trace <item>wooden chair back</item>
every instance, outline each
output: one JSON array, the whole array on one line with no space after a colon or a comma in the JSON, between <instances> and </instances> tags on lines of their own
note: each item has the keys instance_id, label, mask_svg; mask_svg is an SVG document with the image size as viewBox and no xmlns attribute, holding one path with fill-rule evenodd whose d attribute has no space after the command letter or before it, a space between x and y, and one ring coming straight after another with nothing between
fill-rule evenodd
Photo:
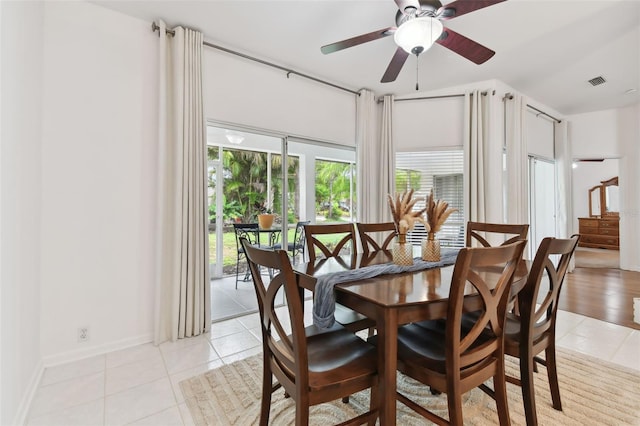
<instances>
[{"instance_id":1,"label":"wooden chair back","mask_svg":"<svg viewBox=\"0 0 640 426\"><path fill-rule=\"evenodd\" d=\"M526 241L519 241L514 243L498 247L464 248L459 253L453 273L448 306L446 332L447 359L455 360L448 364L459 367L452 370L454 376L460 377L462 371L473 365L485 360L496 357L501 351L505 317L510 295L510 291L515 271L521 259ZM465 311L464 297L471 288L477 292L481 300L480 314L473 325L463 335L461 331L462 316ZM499 274L487 272L500 270Z\"/></svg>"},{"instance_id":2,"label":"wooden chair back","mask_svg":"<svg viewBox=\"0 0 640 426\"><path fill-rule=\"evenodd\" d=\"M287 251L262 249L252 245L242 237L241 242L248 259L259 306L263 348L263 386L260 425L266 426L268 422L272 392L281 387L296 403L295 425L307 425L309 421L309 407L323 402L327 402L346 397L363 389L372 388L371 410L357 418L372 425L377 417L377 357L375 348L340 325L336 325L327 331L314 326L304 327L304 290L298 283L302 280L316 280L312 277L293 271ZM272 279L266 284L260 268L267 268L274 271ZM286 309L277 308L281 303L281 293L286 297ZM277 380L277 385L273 385L273 375Z\"/></svg>"},{"instance_id":3,"label":"wooden chair back","mask_svg":"<svg viewBox=\"0 0 640 426\"><path fill-rule=\"evenodd\" d=\"M355 227L353 223L345 223L343 224L327 224L305 225L304 229L307 251L309 255L309 261L314 262L319 254L326 258L339 256L342 250L350 244L352 254L356 253ZM320 240L318 236L334 235L338 235L339 239L334 246L330 247Z\"/></svg>"},{"instance_id":4,"label":"wooden chair back","mask_svg":"<svg viewBox=\"0 0 640 426\"><path fill-rule=\"evenodd\" d=\"M520 378L507 377L508 381L522 386L525 415L528 425L537 425L533 380L536 362L547 367L547 371L554 409L562 410L555 359L556 321L560 291L571 259L579 241L579 234L567 239L544 238L539 246L532 264L525 286L518 295L518 311L507 314L505 341L505 354L520 358ZM545 350L545 360L536 356Z\"/></svg>"},{"instance_id":5,"label":"wooden chair back","mask_svg":"<svg viewBox=\"0 0 640 426\"><path fill-rule=\"evenodd\" d=\"M303 387L308 386L308 373L306 340L303 321L303 301L297 284L297 280L286 251L282 250L265 250L257 248L249 243L247 239L242 239L242 243L247 256L254 283L259 308L264 350L269 354L280 373L287 372L284 376L283 386L287 389L294 384L295 377L299 380ZM282 290L287 301L288 318L285 320L278 315L276 307L280 302L276 301L277 294ZM273 277L270 282L264 282L264 277L260 272L261 267L271 268L274 272ZM290 324L290 328L285 325Z\"/></svg>"},{"instance_id":6,"label":"wooden chair back","mask_svg":"<svg viewBox=\"0 0 640 426\"><path fill-rule=\"evenodd\" d=\"M382 250L391 250L391 244L397 234L397 231L394 222L386 222L384 223L357 223L356 225L362 248L364 254L367 255L371 252ZM382 243L378 242L382 239Z\"/></svg>"},{"instance_id":7,"label":"wooden chair back","mask_svg":"<svg viewBox=\"0 0 640 426\"><path fill-rule=\"evenodd\" d=\"M319 253L320 263L322 258L338 257L343 249L350 245L352 255L350 259L351 265L355 264L356 258L355 256L356 252L355 228L353 223L347 223L343 224L304 225L304 229L307 251L309 255L309 266L311 269L316 262ZM376 322L365 316L339 304L336 304L335 321L351 331L357 331L365 329L369 329L370 336L373 332L372 328ZM329 235L337 235L339 240L331 247L322 242L319 237ZM338 259L341 263L343 259Z\"/></svg>"},{"instance_id":8,"label":"wooden chair back","mask_svg":"<svg viewBox=\"0 0 640 426\"><path fill-rule=\"evenodd\" d=\"M447 398L449 421L399 393L398 399L429 420L438 424L462 425L462 395L475 387L479 387L496 400L498 415L501 425L509 424L504 363L504 324L511 286L516 269L521 260L526 241L520 241L499 247L463 248L458 254L452 278L444 330L442 321L428 321L401 327L398 332L398 370L429 386L433 392L446 392ZM473 320L463 323L463 314L469 310L477 313ZM491 390L483 383L492 377L495 390ZM473 290L473 298L468 297Z\"/></svg>"},{"instance_id":9,"label":"wooden chair back","mask_svg":"<svg viewBox=\"0 0 640 426\"><path fill-rule=\"evenodd\" d=\"M491 235L502 234L503 241L500 245L510 244L516 241L526 240L529 228L529 224L502 224L478 222L470 222L467 223L466 234L466 240L465 245L470 248L474 242L477 246L490 247L493 245L489 241Z\"/></svg>"}]
</instances>

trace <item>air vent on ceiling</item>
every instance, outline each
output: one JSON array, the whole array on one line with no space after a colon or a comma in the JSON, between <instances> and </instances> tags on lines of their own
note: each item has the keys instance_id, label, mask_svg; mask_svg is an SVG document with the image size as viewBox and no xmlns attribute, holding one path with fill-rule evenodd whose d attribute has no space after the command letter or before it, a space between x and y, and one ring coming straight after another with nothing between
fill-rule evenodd
<instances>
[{"instance_id":1,"label":"air vent on ceiling","mask_svg":"<svg viewBox=\"0 0 640 426\"><path fill-rule=\"evenodd\" d=\"M598 76L587 81L593 86L595 86L600 85L605 83L606 81L602 76Z\"/></svg>"}]
</instances>

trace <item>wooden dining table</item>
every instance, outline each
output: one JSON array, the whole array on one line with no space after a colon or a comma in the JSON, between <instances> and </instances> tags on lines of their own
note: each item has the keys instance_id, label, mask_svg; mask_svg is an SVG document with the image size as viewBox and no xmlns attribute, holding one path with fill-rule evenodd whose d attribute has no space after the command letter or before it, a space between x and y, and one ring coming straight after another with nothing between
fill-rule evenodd
<instances>
[{"instance_id":1,"label":"wooden dining table","mask_svg":"<svg viewBox=\"0 0 640 426\"><path fill-rule=\"evenodd\" d=\"M450 285L455 265L451 265L412 272L384 275L335 285L336 302L362 314L376 322L378 338L379 403L381 425L396 425L397 330L399 326L413 322L446 317ZM367 255L357 254L317 260L314 262L295 265L294 269L314 277L372 265L392 262L392 256L386 250ZM513 298L521 290L525 283L528 272L528 263L523 261L518 267L511 291ZM470 310L479 309L481 303L469 284L464 306ZM301 280L300 285L313 292L315 280ZM500 270L485 270L483 274L499 274Z\"/></svg>"}]
</instances>

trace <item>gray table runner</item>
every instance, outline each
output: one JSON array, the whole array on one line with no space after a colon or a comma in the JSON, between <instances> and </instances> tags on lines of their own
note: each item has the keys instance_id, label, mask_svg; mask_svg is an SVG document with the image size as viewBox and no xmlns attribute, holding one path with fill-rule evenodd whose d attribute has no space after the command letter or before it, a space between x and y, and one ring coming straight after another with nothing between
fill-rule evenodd
<instances>
[{"instance_id":1,"label":"gray table runner","mask_svg":"<svg viewBox=\"0 0 640 426\"><path fill-rule=\"evenodd\" d=\"M443 248L441 254L441 260L438 262L429 262L421 260L421 258L414 258L414 264L410 266L401 266L390 263L373 265L353 270L348 270L322 275L317 277L314 294L313 313L313 320L315 325L321 328L327 328L332 327L335 321L334 317L336 301L334 287L338 284L376 277L380 275L412 272L454 264L459 250Z\"/></svg>"}]
</instances>

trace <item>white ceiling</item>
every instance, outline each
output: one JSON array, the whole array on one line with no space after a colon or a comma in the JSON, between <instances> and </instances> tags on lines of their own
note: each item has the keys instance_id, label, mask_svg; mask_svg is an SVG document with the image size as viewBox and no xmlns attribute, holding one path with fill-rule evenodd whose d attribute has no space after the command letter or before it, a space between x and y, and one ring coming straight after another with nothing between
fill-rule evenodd
<instances>
[{"instance_id":1,"label":"white ceiling","mask_svg":"<svg viewBox=\"0 0 640 426\"><path fill-rule=\"evenodd\" d=\"M496 51L496 55L483 65L476 65L438 44L420 56L420 90L434 90L483 80L498 79L535 100L565 115L620 107L640 102L640 0L510 0L446 21L446 26ZM416 59L410 56L395 82L383 84L380 80L396 48L392 36L326 55L319 52L322 45L395 25L396 5L393 0L299 0L295 1L247 0L172 1L168 0L119 1L97 0L92 2L151 22L161 17L170 26L183 25L203 31L207 41L314 76L353 90L368 88L379 94L411 95L415 93ZM599 75L605 78L606 84L594 87L587 81Z\"/></svg>"}]
</instances>

